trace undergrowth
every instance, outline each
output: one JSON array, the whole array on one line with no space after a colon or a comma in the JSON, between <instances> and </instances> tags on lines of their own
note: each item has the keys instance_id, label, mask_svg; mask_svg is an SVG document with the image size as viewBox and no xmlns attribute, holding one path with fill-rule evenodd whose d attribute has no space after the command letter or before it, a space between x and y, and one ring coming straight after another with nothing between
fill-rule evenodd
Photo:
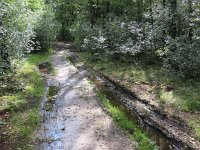
<instances>
[{"instance_id":1,"label":"undergrowth","mask_svg":"<svg viewBox=\"0 0 200 150\"><path fill-rule=\"evenodd\" d=\"M192 130L192 131L199 141L200 137L199 116L195 115L200 113L200 81L191 79L185 80L187 79L180 79L170 76L165 69L160 67L159 62L155 63L144 62L147 60L144 58L133 58L125 60L113 60L108 56L104 54L100 54L100 59L96 61L92 61L94 56L90 52L85 51L81 52L77 52L77 53L84 63L85 67L93 68L110 77L115 79L125 86L126 88L131 89L135 85L143 86L148 87L146 93L151 93L155 95L155 100L165 111L169 111L169 115L176 116L176 112L181 112L187 113L191 116L197 116L192 118L192 126L191 123L191 119L187 118L183 118ZM166 90L166 87L170 87L172 90Z\"/></svg>"},{"instance_id":2,"label":"undergrowth","mask_svg":"<svg viewBox=\"0 0 200 150\"><path fill-rule=\"evenodd\" d=\"M158 102L161 101L168 105L179 108L184 111L192 112L200 111L200 81L195 81L191 79L185 80L169 76L165 70L165 69L160 67L159 63L155 64L150 64L149 62L145 62L144 59L132 58L132 60L114 60L104 54L101 55L101 59L95 62L91 61L93 56L89 52L85 51L83 52L78 52L78 54L83 60L86 66L91 67L102 72L107 75L116 78L117 80L124 81L128 82L127 87L133 84L138 84L140 85L145 84L152 85L156 85L156 88L153 89L153 93L156 93L156 98ZM171 86L173 90L169 92L162 88L167 86ZM152 91L152 89L148 90Z\"/></svg>"},{"instance_id":3,"label":"undergrowth","mask_svg":"<svg viewBox=\"0 0 200 150\"><path fill-rule=\"evenodd\" d=\"M1 139L0 143L4 149L12 149L29 150L33 149L32 137L33 139L35 129L38 127L40 121L39 106L40 100L43 95L45 91L43 80L36 66L38 64L49 60L50 51L49 53L45 53L33 54L29 55L25 63L21 68L21 69L17 71L18 75L16 79L21 83L23 83L23 90L16 92L8 91L6 95L2 95L0 98L0 102L1 118L0 125L3 127L0 129L1 133Z\"/></svg>"},{"instance_id":4,"label":"undergrowth","mask_svg":"<svg viewBox=\"0 0 200 150\"><path fill-rule=\"evenodd\" d=\"M112 117L115 122L128 134L130 135L130 138L138 143L138 145L135 145L133 146L140 150L155 150L157 149L155 145L156 144L153 144L144 132L143 132L136 126L134 122L129 119L128 118L123 111L122 111L117 107L113 106L109 100L100 92L97 92L97 95L105 108L106 108L108 112Z\"/></svg>"}]
</instances>

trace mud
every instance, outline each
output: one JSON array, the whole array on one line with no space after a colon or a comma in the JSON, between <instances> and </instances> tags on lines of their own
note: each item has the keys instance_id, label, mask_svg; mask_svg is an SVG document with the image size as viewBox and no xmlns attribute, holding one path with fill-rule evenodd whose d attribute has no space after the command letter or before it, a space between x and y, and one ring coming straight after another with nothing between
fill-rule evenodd
<instances>
[{"instance_id":1,"label":"mud","mask_svg":"<svg viewBox=\"0 0 200 150\"><path fill-rule=\"evenodd\" d=\"M38 132L38 135L36 141L36 149L41 150L126 150L133 149L133 145L135 145L135 143L129 141L128 137L113 123L111 118L105 113L99 104L95 92L94 87L89 83L88 78L88 73L82 69L82 72L62 58L67 54L65 50L61 51L57 51L52 57L52 64L56 72L56 76L45 75L46 87L46 91L43 99L41 105L41 117L42 115L41 127ZM45 109L48 99L49 87L53 87L51 86L58 87L57 95L53 95L53 100L51 100L51 109Z\"/></svg>"},{"instance_id":2,"label":"mud","mask_svg":"<svg viewBox=\"0 0 200 150\"><path fill-rule=\"evenodd\" d=\"M109 95L111 93L116 97L114 97L121 105L122 106L126 108L126 111L129 111L129 114L134 114L136 113L139 117L140 121L140 123L142 119L142 124L140 124L141 127L146 126L144 129L145 130L149 133L149 129L151 129L151 135L152 137L152 133L155 135L160 135L161 138L165 139L166 142L169 143L169 147L172 149L188 150L192 149L199 150L200 148L200 143L193 137L189 134L189 130L185 124L182 124L173 118L168 117L163 111L156 108L142 100L138 99L138 97L133 93L108 77L104 75L103 74L101 78L102 78L106 84L103 85L107 87L106 89L109 91ZM114 91L111 89L115 89ZM152 132L154 130L156 132ZM162 147L163 143L161 146Z\"/></svg>"},{"instance_id":3,"label":"mud","mask_svg":"<svg viewBox=\"0 0 200 150\"><path fill-rule=\"evenodd\" d=\"M170 118L163 112L147 102L140 99L133 93L108 77L90 68L88 72L86 70L83 63L81 63L75 54L67 50L63 50L55 53L53 56L52 61L57 73L55 77L47 77L47 87L46 94L48 93L48 86L56 86L60 89L58 94L52 104L52 110L48 111L43 108L48 100L45 95L41 109L43 117L42 127L40 131L39 142L37 149L44 150L48 149L65 150L75 150L82 149L89 150L108 149L119 150L121 149L126 150L131 149L131 145L137 145L130 142L126 136L112 123L112 119L106 115L99 105L93 88L88 82L88 78L93 81L98 88L105 94L106 94L113 104L119 107L142 129L147 132L148 136L154 141L156 142L160 150L188 150L192 149L196 150L200 150L200 143L191 137L186 126L181 124L172 118ZM66 57L68 57L76 67L71 64L66 62Z\"/></svg>"},{"instance_id":4,"label":"mud","mask_svg":"<svg viewBox=\"0 0 200 150\"><path fill-rule=\"evenodd\" d=\"M49 62L44 62L40 64L39 63L38 67L41 73L46 74L50 74L52 70L52 64Z\"/></svg>"},{"instance_id":5,"label":"mud","mask_svg":"<svg viewBox=\"0 0 200 150\"><path fill-rule=\"evenodd\" d=\"M119 107L133 120L138 124L140 128L147 132L147 133L152 140L155 141L161 150L200 150L200 143L197 141L187 133L188 129L183 125L173 119L168 117L165 113L142 100L138 99L136 95L130 91L106 76L97 71L93 70L93 74L90 78L101 91L111 100L113 104Z\"/></svg>"}]
</instances>

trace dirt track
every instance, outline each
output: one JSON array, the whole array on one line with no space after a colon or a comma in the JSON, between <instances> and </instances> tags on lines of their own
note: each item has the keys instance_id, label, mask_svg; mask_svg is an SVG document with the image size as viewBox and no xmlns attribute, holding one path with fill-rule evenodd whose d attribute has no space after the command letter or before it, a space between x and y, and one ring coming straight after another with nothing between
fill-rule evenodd
<instances>
[{"instance_id":1,"label":"dirt track","mask_svg":"<svg viewBox=\"0 0 200 150\"><path fill-rule=\"evenodd\" d=\"M126 150L133 149L132 144L129 140L119 128L113 123L111 118L105 113L99 104L95 93L94 88L89 82L87 78L87 71L80 71L71 64L67 62L64 56L68 54L66 50L61 51L57 51L52 57L52 64L56 71L56 75L53 77L47 77L46 81L47 85L47 91L49 86L54 85L58 86L59 90L58 94L55 98L52 111L46 111L44 107L47 100L46 95L42 103L42 107L41 112L43 116L43 121L41 127L39 131L39 143L36 149L43 150Z\"/></svg>"}]
</instances>

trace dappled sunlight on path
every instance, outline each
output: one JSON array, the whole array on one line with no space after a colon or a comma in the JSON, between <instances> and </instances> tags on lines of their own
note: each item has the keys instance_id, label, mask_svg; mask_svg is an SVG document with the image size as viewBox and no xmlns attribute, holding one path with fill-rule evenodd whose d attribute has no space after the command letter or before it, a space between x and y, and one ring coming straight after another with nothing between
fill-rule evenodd
<instances>
[{"instance_id":1,"label":"dappled sunlight on path","mask_svg":"<svg viewBox=\"0 0 200 150\"><path fill-rule=\"evenodd\" d=\"M56 77L47 77L47 86L54 85L58 86L59 92L55 99L52 111L47 111L43 108L42 110L43 118L42 126L39 132L39 143L36 149L43 150L127 150L132 149L132 145L128 138L121 131L112 121L111 117L108 116L99 105L94 89L94 86L90 85L90 84L87 78L87 72L79 70L65 60L64 56L67 55L66 51L59 51L52 56L52 63L55 69L56 73Z\"/></svg>"}]
</instances>

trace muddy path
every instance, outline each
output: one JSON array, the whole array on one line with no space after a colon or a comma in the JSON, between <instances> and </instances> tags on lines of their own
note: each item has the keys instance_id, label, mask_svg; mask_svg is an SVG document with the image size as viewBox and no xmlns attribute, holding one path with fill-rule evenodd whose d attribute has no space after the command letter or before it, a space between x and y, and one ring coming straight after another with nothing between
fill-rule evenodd
<instances>
[{"instance_id":1,"label":"muddy path","mask_svg":"<svg viewBox=\"0 0 200 150\"><path fill-rule=\"evenodd\" d=\"M55 70L56 74L55 76L44 75L45 80L46 84L46 92L42 101L41 106L42 121L40 130L38 132L38 143L35 149L42 150L127 150L132 149L133 143L129 141L128 137L113 123L111 118L105 113L98 102L95 92L94 87L90 85L88 78L88 73L83 70L81 71L66 61L65 56L67 54L65 50L55 52L52 57L52 64ZM56 87L58 89L56 94L54 93L50 98L49 94L52 87Z\"/></svg>"}]
</instances>

